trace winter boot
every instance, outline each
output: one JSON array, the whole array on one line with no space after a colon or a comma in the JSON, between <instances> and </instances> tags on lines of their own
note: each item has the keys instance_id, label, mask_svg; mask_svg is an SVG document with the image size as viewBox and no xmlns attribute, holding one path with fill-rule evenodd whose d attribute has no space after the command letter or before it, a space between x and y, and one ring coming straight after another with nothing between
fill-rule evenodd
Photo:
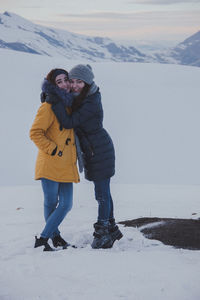
<instances>
[{"instance_id":1,"label":"winter boot","mask_svg":"<svg viewBox=\"0 0 200 300\"><path fill-rule=\"evenodd\" d=\"M114 242L116 240L120 240L123 236L122 232L120 231L118 226L116 225L115 220L110 220L109 232L112 238L113 240L114 238Z\"/></svg>"},{"instance_id":2,"label":"winter boot","mask_svg":"<svg viewBox=\"0 0 200 300\"><path fill-rule=\"evenodd\" d=\"M41 247L39 246L44 246L43 252L44 251L54 251L54 249L50 247L50 245L48 243L48 238L44 238L40 237L39 240L36 235L35 237L35 243L34 248Z\"/></svg>"},{"instance_id":3,"label":"winter boot","mask_svg":"<svg viewBox=\"0 0 200 300\"><path fill-rule=\"evenodd\" d=\"M53 244L55 248L60 247L67 248L70 244L65 241L60 235L58 235L52 238L52 240Z\"/></svg>"},{"instance_id":4,"label":"winter boot","mask_svg":"<svg viewBox=\"0 0 200 300\"><path fill-rule=\"evenodd\" d=\"M94 238L94 239L91 245L92 248L94 249L105 248L103 249L108 248L108 247L112 241L112 240L109 234L108 228L109 227L104 225L97 223L94 224L94 228L95 230L93 234Z\"/></svg>"},{"instance_id":5,"label":"winter boot","mask_svg":"<svg viewBox=\"0 0 200 300\"><path fill-rule=\"evenodd\" d=\"M112 219L108 221L110 221L110 224L108 228L110 236L112 240L112 244L111 242L110 247L111 248L116 240L120 240L123 236L122 232L120 231L118 226L116 225L115 220L116 219Z\"/></svg>"}]
</instances>

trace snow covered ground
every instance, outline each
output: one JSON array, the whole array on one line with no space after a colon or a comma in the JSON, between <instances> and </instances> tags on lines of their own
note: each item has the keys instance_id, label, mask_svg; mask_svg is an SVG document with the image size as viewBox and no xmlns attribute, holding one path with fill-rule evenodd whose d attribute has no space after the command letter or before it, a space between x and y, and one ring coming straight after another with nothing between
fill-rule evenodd
<instances>
[{"instance_id":1,"label":"snow covered ground","mask_svg":"<svg viewBox=\"0 0 200 300\"><path fill-rule=\"evenodd\" d=\"M81 248L48 253L42 252L41 248L33 249L34 235L39 235L44 225L43 214L43 197L39 181L35 183L33 179L37 149L29 139L29 130L40 102L40 86L42 79L52 67L64 67L69 68L78 62L20 53L0 49L1 70L0 74L1 88L0 132L1 136L0 161L1 174L0 187L0 226L1 230L0 249L0 300L82 300L99 299L120 300L196 300L200 298L200 255L199 251L176 249L164 245L158 241L145 239L138 229L120 226L124 236L111 250L92 250L90 246L93 231L92 224L96 221L97 205L94 199L92 183L86 183L81 177L81 183L74 185L74 207L61 226L62 235L70 242ZM96 81L101 88L105 113L105 126L111 134L115 144L117 157L116 166L116 175L113 179L112 192L115 203L115 213L117 221L145 217L200 218L200 146L199 131L200 125L199 78L200 68L169 65L118 63L96 63L92 65L96 75Z\"/></svg>"},{"instance_id":2,"label":"snow covered ground","mask_svg":"<svg viewBox=\"0 0 200 300\"><path fill-rule=\"evenodd\" d=\"M97 205L93 197L92 184L76 184L74 192L74 207L61 226L61 232L68 241L85 248L63 250L51 253L43 252L41 248L33 249L34 235L39 234L44 224L42 213L42 205L43 199L39 183L38 186L0 187L1 204L0 217L1 237L0 250L1 256L0 267L0 300L7 300L56 300L88 300L92 299L129 300L198 300L200 296L199 276L200 272L200 252L172 248L157 241L145 239L138 229L119 226L125 237L115 243L113 249L99 250L91 249L90 244L92 237L92 225L95 221ZM200 217L199 203L200 195L200 186L166 186L113 184L112 188L115 205L116 217L118 221L147 216L191 218L193 213L198 213L194 218Z\"/></svg>"}]
</instances>

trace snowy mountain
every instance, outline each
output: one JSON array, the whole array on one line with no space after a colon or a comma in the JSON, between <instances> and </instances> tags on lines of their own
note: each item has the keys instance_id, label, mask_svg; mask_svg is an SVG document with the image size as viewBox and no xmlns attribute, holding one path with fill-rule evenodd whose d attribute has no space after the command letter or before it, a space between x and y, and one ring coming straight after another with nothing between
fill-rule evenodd
<instances>
[{"instance_id":1,"label":"snowy mountain","mask_svg":"<svg viewBox=\"0 0 200 300\"><path fill-rule=\"evenodd\" d=\"M195 66L200 67L200 31L199 31L193 35L177 45L175 47L167 49L163 51L155 52L153 55L155 59L161 63L169 63L187 65Z\"/></svg>"},{"instance_id":2,"label":"snowy mountain","mask_svg":"<svg viewBox=\"0 0 200 300\"><path fill-rule=\"evenodd\" d=\"M193 35L185 40L177 46L176 47L172 49L171 56L171 57L175 59L179 64L196 66L200 67L200 31L199 31Z\"/></svg>"},{"instance_id":3,"label":"snowy mountain","mask_svg":"<svg viewBox=\"0 0 200 300\"><path fill-rule=\"evenodd\" d=\"M59 56L74 60L89 61L94 61L137 62L148 62L167 63L200 66L200 31L185 40L173 48L162 49L161 44L152 46L144 45L140 48L136 43L137 50L131 43L115 42L108 38L84 36L86 35L75 34L65 30L55 29L42 26L35 24L13 13L7 12L0 14L0 48L3 48L12 50L53 57ZM160 51L155 49L160 47Z\"/></svg>"},{"instance_id":4,"label":"snowy mountain","mask_svg":"<svg viewBox=\"0 0 200 300\"><path fill-rule=\"evenodd\" d=\"M41 26L33 23L13 13L7 12L0 14L0 48L4 48L8 49L36 54L52 56L63 56L70 59L77 59L95 61L114 61L147 62L151 62L154 60L149 56L144 54L132 46L126 46L113 42L110 38L92 37L76 34L63 30L54 29Z\"/></svg>"},{"instance_id":5,"label":"snowy mountain","mask_svg":"<svg viewBox=\"0 0 200 300\"><path fill-rule=\"evenodd\" d=\"M136 43L137 50L131 43L115 42L108 38L96 37L92 37L73 33L65 30L49 28L35 24L13 13L7 12L0 14L0 48L2 48L35 54L51 56L63 56L69 59L85 61L95 61L136 62L154 62L168 64L178 64L195 66L200 67L200 31L196 33L179 44L175 47L166 49L162 49L161 45L150 45L137 46Z\"/></svg>"}]
</instances>

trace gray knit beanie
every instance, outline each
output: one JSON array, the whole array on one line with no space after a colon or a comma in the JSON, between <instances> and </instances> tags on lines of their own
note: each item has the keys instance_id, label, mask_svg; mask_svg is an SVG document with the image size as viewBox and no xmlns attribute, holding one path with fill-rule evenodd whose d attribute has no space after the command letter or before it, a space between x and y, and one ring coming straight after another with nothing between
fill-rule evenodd
<instances>
[{"instance_id":1,"label":"gray knit beanie","mask_svg":"<svg viewBox=\"0 0 200 300\"><path fill-rule=\"evenodd\" d=\"M81 64L77 65L70 70L68 76L69 74L69 79L79 79L90 85L91 84L92 84L94 77L93 70L92 72L92 67L88 64L86 65Z\"/></svg>"}]
</instances>

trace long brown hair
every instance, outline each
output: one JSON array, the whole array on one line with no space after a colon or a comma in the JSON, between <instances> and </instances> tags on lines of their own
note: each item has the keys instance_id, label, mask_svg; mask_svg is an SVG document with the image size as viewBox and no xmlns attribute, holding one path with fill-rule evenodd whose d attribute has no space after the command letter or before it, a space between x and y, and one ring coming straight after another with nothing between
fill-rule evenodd
<instances>
[{"instance_id":1,"label":"long brown hair","mask_svg":"<svg viewBox=\"0 0 200 300\"><path fill-rule=\"evenodd\" d=\"M72 111L74 111L78 110L78 109L81 105L82 102L86 97L88 93L91 86L92 85L90 85L86 83L85 84L85 85L79 95L75 97L75 99L73 101L72 107Z\"/></svg>"}]
</instances>

